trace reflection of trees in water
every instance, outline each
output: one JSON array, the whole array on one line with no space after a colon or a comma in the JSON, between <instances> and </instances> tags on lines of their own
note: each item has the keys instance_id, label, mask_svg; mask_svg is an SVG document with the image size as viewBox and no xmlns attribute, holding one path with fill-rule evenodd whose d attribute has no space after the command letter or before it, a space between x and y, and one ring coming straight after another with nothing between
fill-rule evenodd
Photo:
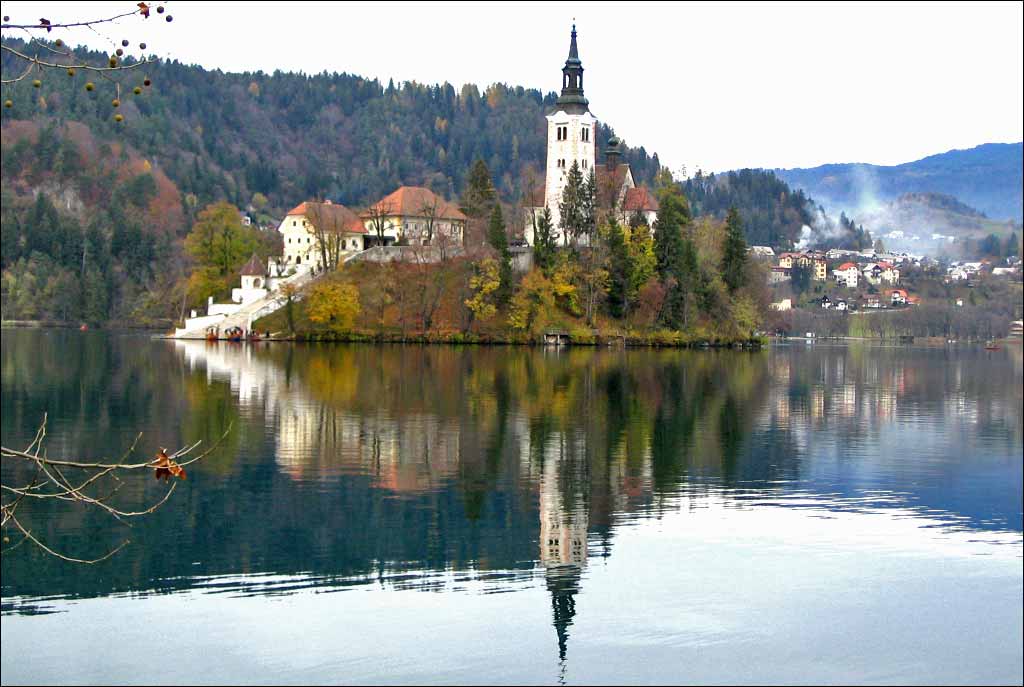
<instances>
[{"instance_id":1,"label":"reflection of trees in water","mask_svg":"<svg viewBox=\"0 0 1024 687\"><path fill-rule=\"evenodd\" d=\"M60 346L42 337L14 346L3 333L4 431L36 425L35 410L64 408L62 434L73 444L160 425L171 427L168 445L218 433L235 416L238 445L204 466L165 513L143 525L135 540L160 539L160 547L134 547L130 564L101 576L63 577L50 566L36 580L25 567L4 562L4 586L52 592L53 581L84 595L115 589L181 588L197 574L272 572L313 574L325 580L426 570L533 570L546 515L543 493L557 499L548 522L583 544L583 559L574 563L582 571L588 539L607 556L618 523L653 509L670 507L676 493L743 484L744 488L798 478L813 450L812 430L869 438L904 412L933 413L937 398L951 405L940 412L1020 445L1020 389L979 356L905 352L901 349L815 347L757 353L573 349L558 353L510 347L213 345L198 342L179 347L141 339L87 339ZM52 541L105 525L70 515L50 522ZM557 618L571 618L571 598L552 597ZM188 528L168 528L171 521L190 523Z\"/></svg>"}]
</instances>

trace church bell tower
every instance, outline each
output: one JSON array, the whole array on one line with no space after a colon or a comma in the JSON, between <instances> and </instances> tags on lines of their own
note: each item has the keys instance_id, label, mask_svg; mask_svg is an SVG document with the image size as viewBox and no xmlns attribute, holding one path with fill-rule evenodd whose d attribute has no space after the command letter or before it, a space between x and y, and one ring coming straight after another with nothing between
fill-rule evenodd
<instances>
[{"instance_id":1,"label":"church bell tower","mask_svg":"<svg viewBox=\"0 0 1024 687\"><path fill-rule=\"evenodd\" d=\"M596 154L596 135L597 119L590 113L583 87L583 67L578 52L576 27L573 23L568 57L562 70L562 89L553 111L547 115L548 129L545 192L545 203L550 210L555 228L559 226L559 206L569 170L576 161L585 180L595 170Z\"/></svg>"}]
</instances>

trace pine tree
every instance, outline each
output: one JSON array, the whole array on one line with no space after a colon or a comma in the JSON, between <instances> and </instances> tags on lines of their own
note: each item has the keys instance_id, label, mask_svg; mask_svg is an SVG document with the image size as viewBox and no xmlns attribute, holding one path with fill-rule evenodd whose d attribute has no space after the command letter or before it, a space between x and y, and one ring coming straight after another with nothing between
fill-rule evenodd
<instances>
[{"instance_id":1,"label":"pine tree","mask_svg":"<svg viewBox=\"0 0 1024 687\"><path fill-rule=\"evenodd\" d=\"M683 231L690 221L690 214L686 199L671 185L659 193L659 208L654 226L655 253L657 260L657 271L662 280L667 279L678 268L682 256L683 238Z\"/></svg>"},{"instance_id":2,"label":"pine tree","mask_svg":"<svg viewBox=\"0 0 1024 687\"><path fill-rule=\"evenodd\" d=\"M744 286L746 281L747 247L743 234L741 218L735 207L731 207L727 214L726 225L726 233L721 266L722 276L731 294Z\"/></svg>"},{"instance_id":3,"label":"pine tree","mask_svg":"<svg viewBox=\"0 0 1024 687\"><path fill-rule=\"evenodd\" d=\"M692 291L698 268L695 248L690 240L684 239L683 232L690 222L689 208L685 198L675 183L663 185L659 192L659 209L654 229L655 254L657 261L657 271L667 291L660 319L663 324L674 329L686 327L688 294Z\"/></svg>"},{"instance_id":4,"label":"pine tree","mask_svg":"<svg viewBox=\"0 0 1024 687\"><path fill-rule=\"evenodd\" d=\"M584 189L585 183L577 161L573 161L566 178L566 184L559 204L560 226L565 245L576 244L586 225L584 202Z\"/></svg>"},{"instance_id":5,"label":"pine tree","mask_svg":"<svg viewBox=\"0 0 1024 687\"><path fill-rule=\"evenodd\" d=\"M501 285L496 294L496 301L501 304L507 303L511 295L512 285L512 277L511 254L509 250L505 224L500 203L495 203L491 214L487 234L488 242L499 253L499 272Z\"/></svg>"},{"instance_id":6,"label":"pine tree","mask_svg":"<svg viewBox=\"0 0 1024 687\"><path fill-rule=\"evenodd\" d=\"M597 185L595 173L593 169L582 186L580 192L580 202L582 223L581 234L587 238L587 245L593 246L595 242L598 217L597 216L598 205L597 200Z\"/></svg>"},{"instance_id":7,"label":"pine tree","mask_svg":"<svg viewBox=\"0 0 1024 687\"><path fill-rule=\"evenodd\" d=\"M609 260L608 298L610 314L614 317L619 318L625 317L628 313L632 296L633 278L633 262L628 241L622 228L612 215L609 221L606 236L609 252Z\"/></svg>"},{"instance_id":8,"label":"pine tree","mask_svg":"<svg viewBox=\"0 0 1024 687\"><path fill-rule=\"evenodd\" d=\"M541 212L533 214L532 220L533 224L534 248L533 254L534 258L534 264L540 269L546 273L554 266L555 254L557 247L558 234L554 230L552 223L550 209L546 207Z\"/></svg>"},{"instance_id":9,"label":"pine tree","mask_svg":"<svg viewBox=\"0 0 1024 687\"><path fill-rule=\"evenodd\" d=\"M483 219L489 215L497 199L497 194L493 184L490 172L483 159L478 158L473 165L466 180L466 186L461 199L462 212L472 219Z\"/></svg>"}]
</instances>

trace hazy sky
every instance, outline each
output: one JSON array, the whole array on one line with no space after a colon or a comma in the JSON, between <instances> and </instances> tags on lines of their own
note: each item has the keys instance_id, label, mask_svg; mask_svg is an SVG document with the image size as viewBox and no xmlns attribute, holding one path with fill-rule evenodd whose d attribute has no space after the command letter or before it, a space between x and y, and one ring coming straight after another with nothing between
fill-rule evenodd
<instances>
[{"instance_id":1,"label":"hazy sky","mask_svg":"<svg viewBox=\"0 0 1024 687\"><path fill-rule=\"evenodd\" d=\"M132 19L95 33L81 29L64 39L110 50L111 40L146 40L152 53L227 71L342 71L385 80L489 84L496 82L557 91L573 18L577 23L586 94L596 117L612 125L626 143L658 152L664 165L716 171L744 167L805 167L830 162L900 163L950 149L1024 140L1024 7L1021 3L881 4L582 3L550 2L536 4L183 2L165 3L174 21ZM3 13L18 19L64 21L115 14L135 5L131 2L3 2Z\"/></svg>"}]
</instances>

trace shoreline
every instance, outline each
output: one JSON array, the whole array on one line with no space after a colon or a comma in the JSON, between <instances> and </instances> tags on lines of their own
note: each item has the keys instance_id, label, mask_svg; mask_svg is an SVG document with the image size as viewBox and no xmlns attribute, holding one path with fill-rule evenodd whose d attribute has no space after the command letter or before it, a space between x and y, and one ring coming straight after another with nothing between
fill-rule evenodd
<instances>
[{"instance_id":1,"label":"shoreline","mask_svg":"<svg viewBox=\"0 0 1024 687\"><path fill-rule=\"evenodd\" d=\"M251 340L246 339L235 343L247 342L256 343L266 342L297 343L361 343L384 344L438 345L507 346L520 346L550 348L586 347L593 348L703 348L756 350L768 345L768 338L706 339L686 339L681 334L677 337L632 337L617 335L596 335L574 339L570 334L565 343L547 343L535 337L493 337L461 334L439 335L370 335L354 333L342 334L300 333L289 336L273 336ZM203 341L206 337L184 338L178 339L172 335L165 334L156 338L180 340Z\"/></svg>"}]
</instances>

